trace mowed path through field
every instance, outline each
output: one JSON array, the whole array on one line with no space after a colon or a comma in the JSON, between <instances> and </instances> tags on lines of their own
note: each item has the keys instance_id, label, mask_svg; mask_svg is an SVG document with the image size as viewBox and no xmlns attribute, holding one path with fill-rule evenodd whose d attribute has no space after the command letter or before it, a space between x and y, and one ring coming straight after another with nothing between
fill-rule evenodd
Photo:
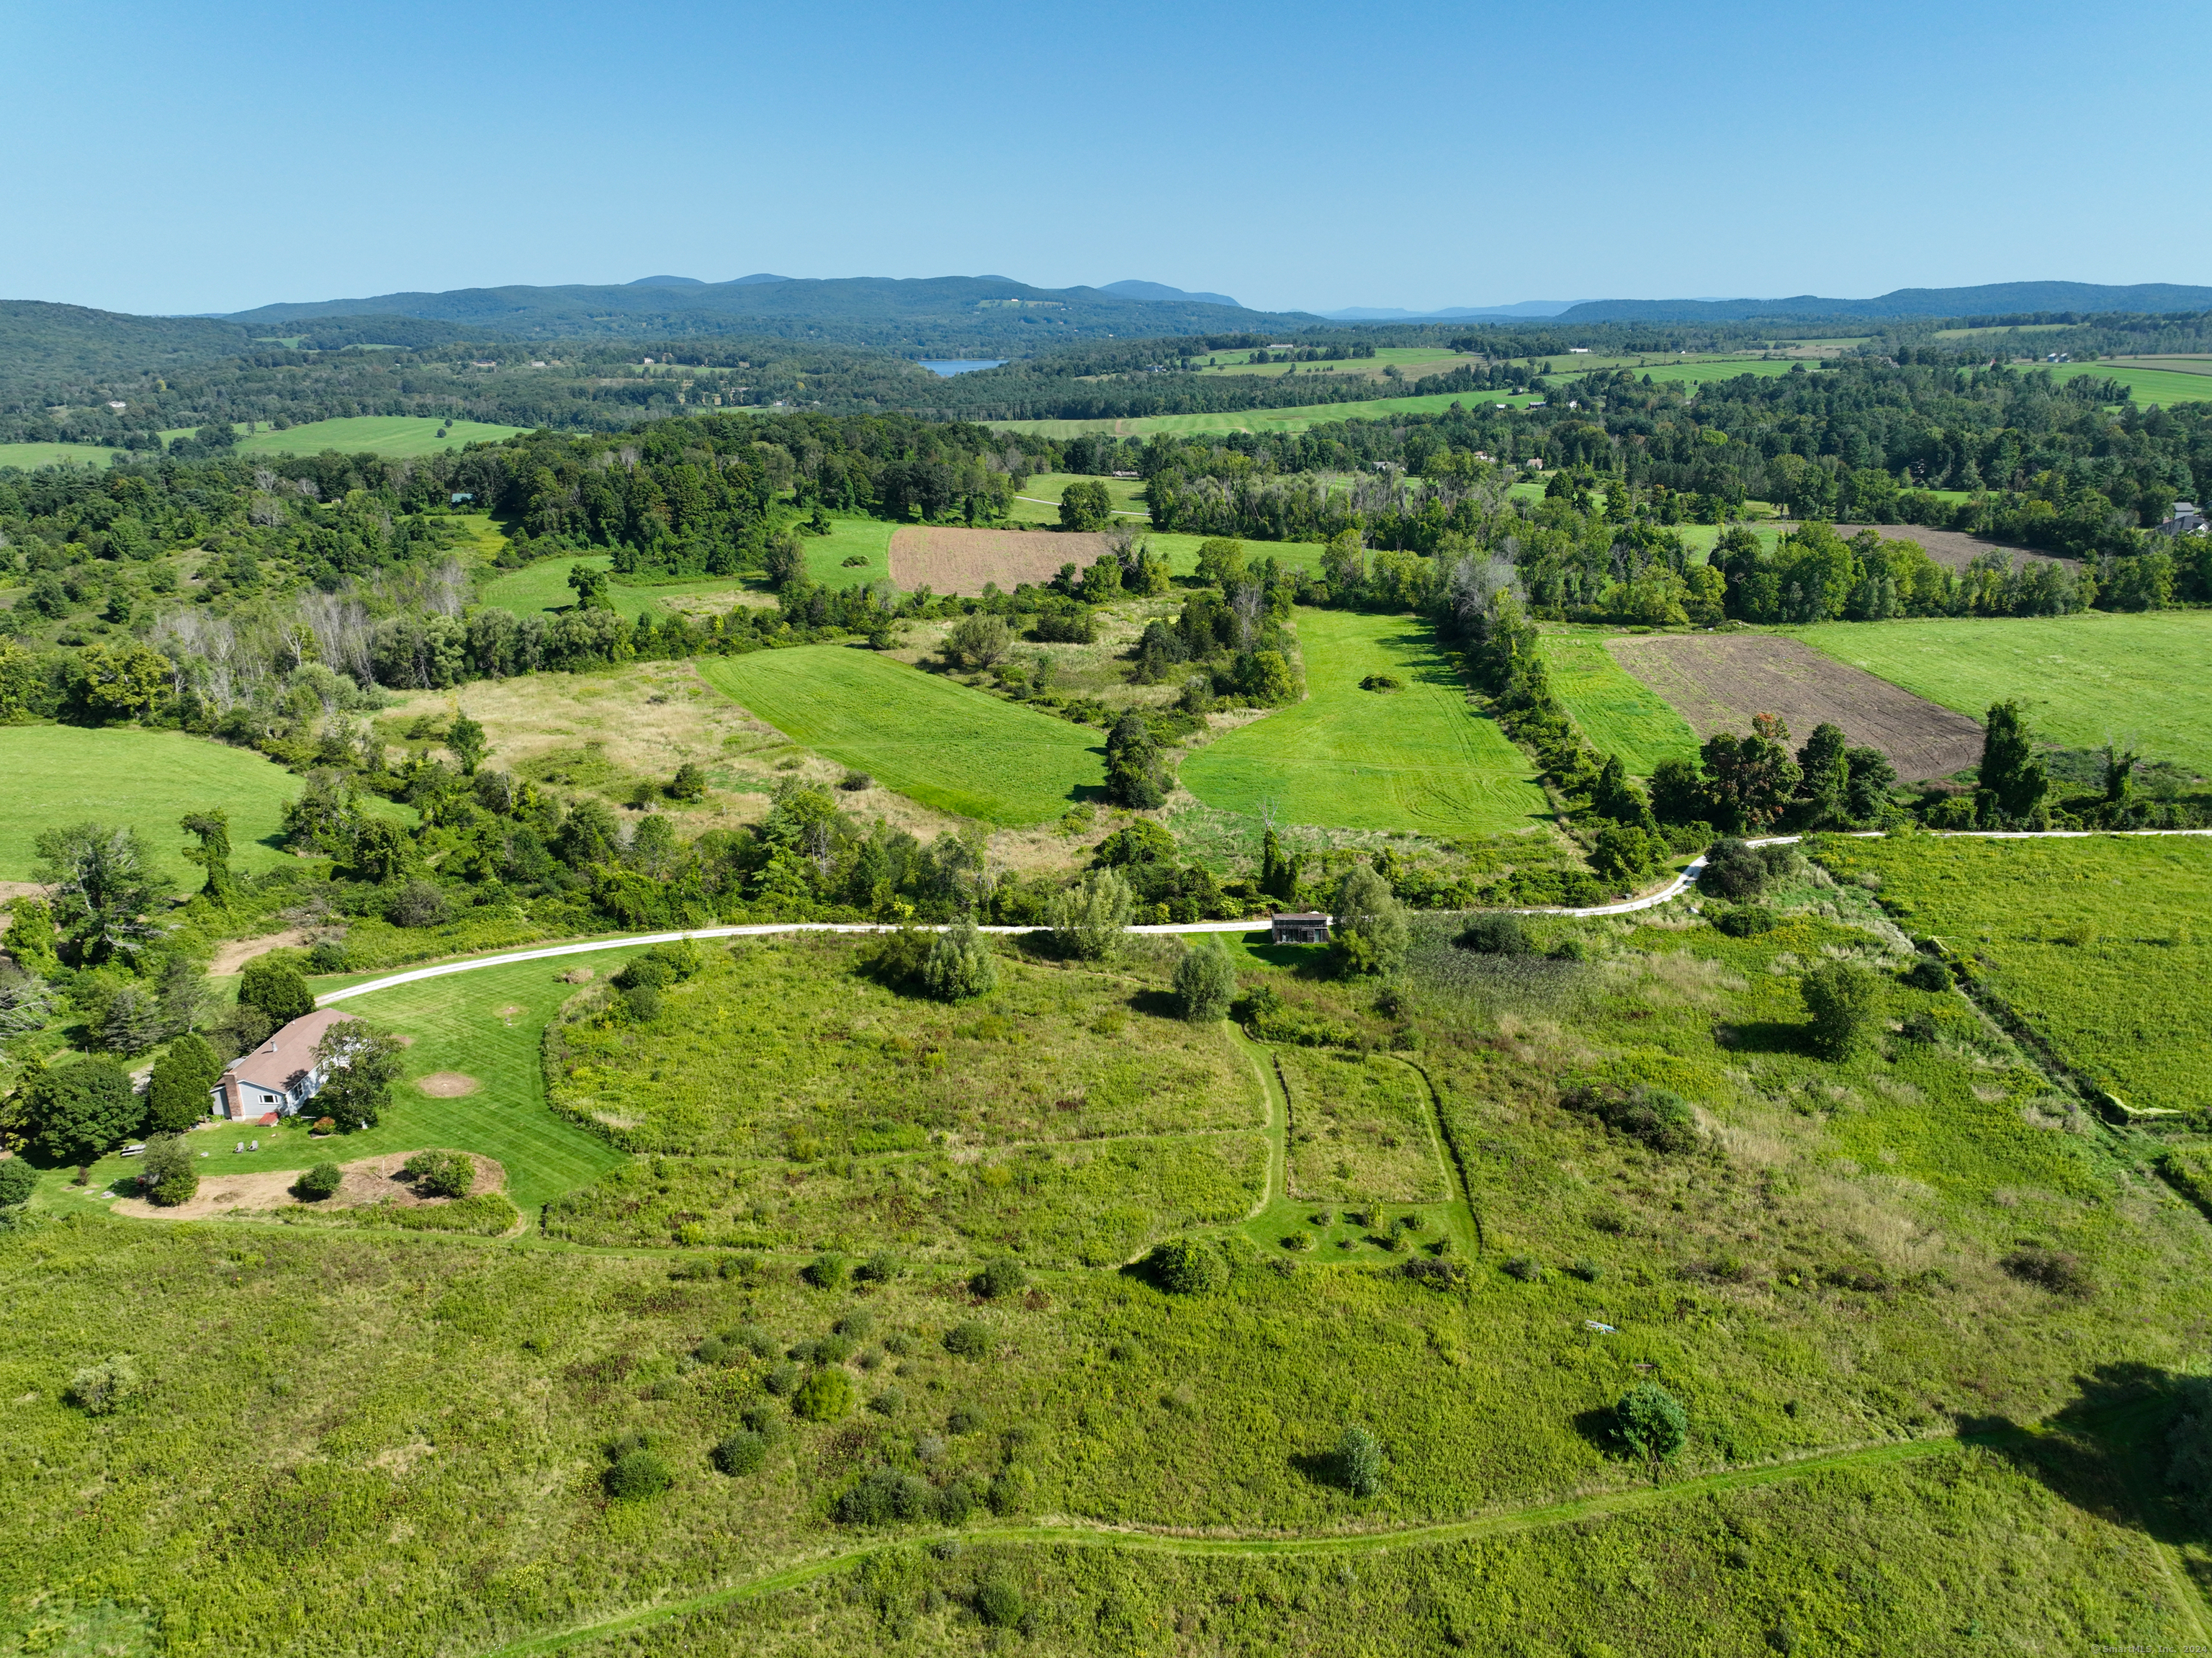
<instances>
[{"instance_id":1,"label":"mowed path through field","mask_svg":"<svg viewBox=\"0 0 2212 1658\"><path fill-rule=\"evenodd\" d=\"M1460 675L1436 646L1430 627L1415 619L1303 609L1297 622L1308 686L1307 699L1228 734L1191 756L1180 769L1183 785L1208 806L1252 814L1271 801L1286 824L1443 835L1501 832L1527 827L1549 815L1528 760L1490 718L1470 709ZM1395 692L1363 691L1359 682L1370 674L1394 674L1404 686Z\"/></svg>"},{"instance_id":2,"label":"mowed path through field","mask_svg":"<svg viewBox=\"0 0 2212 1658\"><path fill-rule=\"evenodd\" d=\"M1090 728L1047 716L855 647L810 646L699 661L701 677L793 741L936 809L1008 826L1040 823L1099 793L1103 783L1103 736Z\"/></svg>"}]
</instances>

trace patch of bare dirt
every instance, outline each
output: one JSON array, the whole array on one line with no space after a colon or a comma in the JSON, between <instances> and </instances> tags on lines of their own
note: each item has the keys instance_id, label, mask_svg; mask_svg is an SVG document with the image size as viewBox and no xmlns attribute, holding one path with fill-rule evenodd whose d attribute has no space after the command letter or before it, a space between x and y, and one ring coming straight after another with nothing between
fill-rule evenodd
<instances>
[{"instance_id":1,"label":"patch of bare dirt","mask_svg":"<svg viewBox=\"0 0 2212 1658\"><path fill-rule=\"evenodd\" d=\"M889 548L889 570L893 583L907 592L926 585L937 594L978 595L990 582L1010 592L1018 583L1048 582L1067 563L1087 568L1108 550L1104 534L907 526L893 532Z\"/></svg>"},{"instance_id":2,"label":"patch of bare dirt","mask_svg":"<svg viewBox=\"0 0 2212 1658\"><path fill-rule=\"evenodd\" d=\"M476 1078L459 1072L441 1071L427 1075L418 1079L416 1085L425 1094L434 1098L453 1098L464 1097L478 1092L483 1085Z\"/></svg>"},{"instance_id":3,"label":"patch of bare dirt","mask_svg":"<svg viewBox=\"0 0 2212 1658\"><path fill-rule=\"evenodd\" d=\"M337 1192L310 1206L294 1195L290 1187L301 1171L271 1171L229 1174L203 1174L195 1197L185 1204L164 1208L139 1198L118 1198L112 1205L113 1211L143 1218L191 1220L233 1211L262 1211L295 1207L352 1208L387 1202L404 1207L440 1204L453 1200L418 1196L400 1172L413 1152L401 1151L340 1164L343 1179ZM503 1191L506 1171L498 1161L470 1152L477 1173L473 1192Z\"/></svg>"},{"instance_id":4,"label":"patch of bare dirt","mask_svg":"<svg viewBox=\"0 0 2212 1658\"><path fill-rule=\"evenodd\" d=\"M209 969L210 975L223 976L239 973L248 961L277 949L305 948L313 936L307 930L295 929L251 939L228 941L217 948Z\"/></svg>"},{"instance_id":5,"label":"patch of bare dirt","mask_svg":"<svg viewBox=\"0 0 2212 1658\"><path fill-rule=\"evenodd\" d=\"M1745 734L1757 712L1778 714L1800 743L1823 721L1840 726L1853 745L1875 747L1889 757L1905 782L1946 776L1978 761L1982 740L1980 724L1792 638L1760 634L1635 637L1606 641L1623 666L1680 713L1701 739L1723 731Z\"/></svg>"}]
</instances>

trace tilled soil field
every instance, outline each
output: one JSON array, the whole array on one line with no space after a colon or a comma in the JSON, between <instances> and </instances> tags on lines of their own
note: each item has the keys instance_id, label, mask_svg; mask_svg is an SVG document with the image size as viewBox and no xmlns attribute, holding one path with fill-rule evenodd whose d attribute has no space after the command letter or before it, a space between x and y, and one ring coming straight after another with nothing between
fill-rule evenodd
<instances>
[{"instance_id":1,"label":"tilled soil field","mask_svg":"<svg viewBox=\"0 0 2212 1658\"><path fill-rule=\"evenodd\" d=\"M1623 666L1675 709L1702 739L1723 732L1748 733L1753 714L1778 714L1799 744L1823 721L1840 726L1854 746L1874 747L1887 755L1906 782L1947 776L1979 760L1983 730L1978 722L1790 637L1760 634L1634 637L1606 641Z\"/></svg>"},{"instance_id":2,"label":"tilled soil field","mask_svg":"<svg viewBox=\"0 0 2212 1658\"><path fill-rule=\"evenodd\" d=\"M1068 562L1085 569L1107 551L1108 539L1103 533L908 527L894 531L888 548L890 581L902 591L911 592L925 586L937 594L978 595L989 582L1009 592L1019 583L1048 582Z\"/></svg>"}]
</instances>

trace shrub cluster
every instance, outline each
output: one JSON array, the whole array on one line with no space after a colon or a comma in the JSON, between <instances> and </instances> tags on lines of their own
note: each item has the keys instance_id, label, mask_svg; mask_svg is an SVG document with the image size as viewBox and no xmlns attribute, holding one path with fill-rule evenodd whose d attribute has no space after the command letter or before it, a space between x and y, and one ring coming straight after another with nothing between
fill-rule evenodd
<instances>
[{"instance_id":1,"label":"shrub cluster","mask_svg":"<svg viewBox=\"0 0 2212 1658\"><path fill-rule=\"evenodd\" d=\"M1565 1108L1596 1117L1612 1128L1662 1153L1678 1155L1694 1150L1699 1141L1690 1102L1670 1090L1640 1085L1622 1093L1594 1085L1573 1088L1563 1094L1561 1103Z\"/></svg>"},{"instance_id":2,"label":"shrub cluster","mask_svg":"<svg viewBox=\"0 0 2212 1658\"><path fill-rule=\"evenodd\" d=\"M1227 1283L1227 1268L1218 1250L1201 1241L1188 1238L1165 1240L1155 1247L1146 1258L1146 1274L1161 1289L1173 1294L1193 1295L1218 1290Z\"/></svg>"}]
</instances>

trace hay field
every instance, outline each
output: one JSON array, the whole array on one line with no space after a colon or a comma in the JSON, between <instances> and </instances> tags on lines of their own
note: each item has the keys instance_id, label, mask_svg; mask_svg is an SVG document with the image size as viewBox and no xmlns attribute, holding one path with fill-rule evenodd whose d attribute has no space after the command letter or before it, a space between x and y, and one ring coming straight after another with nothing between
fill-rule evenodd
<instances>
[{"instance_id":1,"label":"hay field","mask_svg":"<svg viewBox=\"0 0 2212 1658\"><path fill-rule=\"evenodd\" d=\"M1533 400L1529 394L1480 392L1391 398L1343 403L1210 413L1079 420L995 421L982 423L998 430L1029 432L1060 439L1092 432L1137 436L1159 432L1183 435L1269 430L1303 431L1316 425L1351 420L1376 420L1410 414L1434 414L1448 411L1455 402L1471 408L1484 402L1518 408Z\"/></svg>"},{"instance_id":2,"label":"hay field","mask_svg":"<svg viewBox=\"0 0 2212 1658\"><path fill-rule=\"evenodd\" d=\"M1826 624L1795 631L1803 643L1951 709L1978 717L1996 700L2018 699L2039 737L2069 746L2095 748L2111 738L2133 741L2143 753L2212 774L2212 611L2178 610L2135 614L2091 612L2058 618L1942 619L1891 622Z\"/></svg>"},{"instance_id":3,"label":"hay field","mask_svg":"<svg viewBox=\"0 0 2212 1658\"><path fill-rule=\"evenodd\" d=\"M1109 550L1107 537L1102 533L1046 533L907 525L893 531L890 540L890 577L898 588L909 593L925 586L938 594L979 595L990 582L1008 592L1018 584L1048 582L1067 563L1085 568Z\"/></svg>"},{"instance_id":4,"label":"hay field","mask_svg":"<svg viewBox=\"0 0 2212 1658\"><path fill-rule=\"evenodd\" d=\"M470 442L495 442L521 434L529 429L464 420L446 423L433 418L409 416L373 416L337 418L304 424L283 431L258 431L239 439L234 451L242 455L313 454L330 448L349 454L368 452L391 458L407 458L459 448Z\"/></svg>"},{"instance_id":5,"label":"hay field","mask_svg":"<svg viewBox=\"0 0 2212 1658\"><path fill-rule=\"evenodd\" d=\"M1979 759L1982 731L1977 722L1820 652L1798 639L1768 634L1622 637L1607 641L1607 647L1627 670L1680 713L1701 740L1723 731L1742 735L1760 711L1780 715L1796 742L1802 742L1820 722L1831 722L1841 727L1853 744L1875 747L1888 756L1905 781L1947 776Z\"/></svg>"},{"instance_id":6,"label":"hay field","mask_svg":"<svg viewBox=\"0 0 2212 1658\"><path fill-rule=\"evenodd\" d=\"M267 869L286 856L278 848L283 807L300 794L301 781L269 759L244 749L186 735L126 727L93 728L40 725L0 729L0 881L29 881L36 858L33 843L39 832L90 820L137 828L153 848L156 867L179 887L196 886L204 877L179 855L187 838L177 825L185 812L220 808L228 810L235 869Z\"/></svg>"},{"instance_id":7,"label":"hay field","mask_svg":"<svg viewBox=\"0 0 2212 1658\"><path fill-rule=\"evenodd\" d=\"M704 660L698 664L701 677L794 741L938 810L1010 826L1045 821L1103 787L1103 762L1099 734L856 648L809 646Z\"/></svg>"},{"instance_id":8,"label":"hay field","mask_svg":"<svg viewBox=\"0 0 2212 1658\"><path fill-rule=\"evenodd\" d=\"M2212 1108L2212 1002L2203 991L2212 975L2212 841L2192 837L2112 837L2055 841L1932 838L1824 843L1819 859L1840 877L1879 876L1881 902L1907 929L1936 936L1954 953L1976 959L1976 972L2075 1068L2136 1108Z\"/></svg>"},{"instance_id":9,"label":"hay field","mask_svg":"<svg viewBox=\"0 0 2212 1658\"><path fill-rule=\"evenodd\" d=\"M28 471L47 466L70 465L104 466L111 465L117 452L103 446L50 442L0 443L0 469L16 468Z\"/></svg>"},{"instance_id":10,"label":"hay field","mask_svg":"<svg viewBox=\"0 0 2212 1658\"><path fill-rule=\"evenodd\" d=\"M1529 763L1488 717L1470 710L1460 674L1436 647L1431 628L1416 619L1302 609L1297 625L1308 686L1307 700L1233 730L1189 757L1182 765L1182 785L1206 805L1251 814L1272 801L1285 823L1358 829L1409 831L1439 836L1494 833L1527 827L1547 816L1545 797L1531 779ZM1362 691L1361 679L1377 673L1396 675L1405 685L1397 692Z\"/></svg>"},{"instance_id":11,"label":"hay field","mask_svg":"<svg viewBox=\"0 0 2212 1658\"><path fill-rule=\"evenodd\" d=\"M1632 775L1648 777L1661 760L1670 758L1697 759L1698 735L1662 698L1625 669L1607 648L1607 637L1601 632L1577 631L1571 633L1547 633L1540 643L1553 689L1593 747L1602 753L1618 753Z\"/></svg>"}]
</instances>

